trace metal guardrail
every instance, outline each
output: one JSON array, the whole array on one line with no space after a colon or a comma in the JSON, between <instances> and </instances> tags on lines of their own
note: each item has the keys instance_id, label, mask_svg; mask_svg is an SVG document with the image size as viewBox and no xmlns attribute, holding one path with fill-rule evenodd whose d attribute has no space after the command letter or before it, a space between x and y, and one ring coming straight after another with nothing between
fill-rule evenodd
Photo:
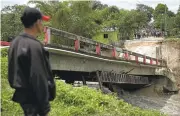
<instances>
[{"instance_id":1,"label":"metal guardrail","mask_svg":"<svg viewBox=\"0 0 180 116\"><path fill-rule=\"evenodd\" d=\"M91 39L87 38L74 34L64 31L50 27L45 27L44 31L45 33L45 37L44 41L46 45L47 46L58 47L73 50L77 52L80 52L89 53L93 55L104 56L118 60L124 60L130 62L135 62L138 64L146 64L160 66L166 66L166 62L164 60L160 59L154 58L144 55L123 49L116 46L109 45L98 42ZM61 41L61 43L55 42L56 43L52 43L52 38L54 38L50 36L53 36L57 38L55 39ZM138 60L140 59L143 59L143 61ZM123 55L120 57L118 56ZM148 61L150 62L147 62Z\"/></svg>"}]
</instances>

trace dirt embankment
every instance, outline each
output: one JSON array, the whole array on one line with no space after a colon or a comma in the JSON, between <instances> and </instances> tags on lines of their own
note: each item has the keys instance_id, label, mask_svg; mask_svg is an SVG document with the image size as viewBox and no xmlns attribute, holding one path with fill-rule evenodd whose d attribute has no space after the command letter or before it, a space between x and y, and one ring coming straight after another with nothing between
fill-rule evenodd
<instances>
[{"instance_id":1,"label":"dirt embankment","mask_svg":"<svg viewBox=\"0 0 180 116\"><path fill-rule=\"evenodd\" d=\"M160 42L156 41L137 41L133 42L125 42L125 45L124 45L126 49L127 49L134 52L142 54L148 56L156 58L157 57L156 54L157 56L156 52L156 48L160 46Z\"/></svg>"},{"instance_id":2,"label":"dirt embankment","mask_svg":"<svg viewBox=\"0 0 180 116\"><path fill-rule=\"evenodd\" d=\"M138 41L136 42L126 42L125 44L125 48L131 51L146 55L152 57L156 58L161 58L167 61L167 65L168 67L174 75L175 78L178 86L179 85L180 88L180 43L179 43L175 41L172 42L168 41L162 41L164 42L156 41Z\"/></svg>"},{"instance_id":3,"label":"dirt embankment","mask_svg":"<svg viewBox=\"0 0 180 116\"><path fill-rule=\"evenodd\" d=\"M174 42L162 42L161 48L162 58L163 59L167 61L167 65L170 70L171 70L175 77L177 83L180 88L180 43Z\"/></svg>"}]
</instances>

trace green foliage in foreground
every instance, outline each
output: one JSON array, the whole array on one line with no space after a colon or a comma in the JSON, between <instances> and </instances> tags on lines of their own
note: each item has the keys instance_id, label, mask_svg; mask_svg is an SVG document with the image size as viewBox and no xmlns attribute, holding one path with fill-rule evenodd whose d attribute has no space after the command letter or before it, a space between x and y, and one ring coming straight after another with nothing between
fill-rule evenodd
<instances>
[{"instance_id":1,"label":"green foliage in foreground","mask_svg":"<svg viewBox=\"0 0 180 116\"><path fill-rule=\"evenodd\" d=\"M1 57L7 57L8 53L8 49L6 48L2 49L1 50Z\"/></svg>"},{"instance_id":2,"label":"green foliage in foreground","mask_svg":"<svg viewBox=\"0 0 180 116\"><path fill-rule=\"evenodd\" d=\"M89 88L85 86L83 87L72 87L72 86L58 80L56 81L57 87L57 94L56 98L51 104L52 108L51 109L50 116L162 116L164 115L156 111L145 110L139 109L141 108L134 107L129 104L124 102L123 100L119 100L113 95L105 95L101 93L101 92L94 89ZM1 79L2 95L2 99L1 97L2 105L2 116L18 116L23 115L21 109L18 104L15 103L11 101L12 95L14 91L15 90L11 89L8 83L7 78L7 57L2 57L4 58L1 58L1 73L2 81Z\"/></svg>"}]
</instances>

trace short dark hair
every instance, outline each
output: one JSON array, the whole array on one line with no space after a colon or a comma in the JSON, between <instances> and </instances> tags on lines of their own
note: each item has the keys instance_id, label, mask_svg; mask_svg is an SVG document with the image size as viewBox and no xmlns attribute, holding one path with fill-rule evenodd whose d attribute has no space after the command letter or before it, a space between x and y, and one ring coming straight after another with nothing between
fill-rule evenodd
<instances>
[{"instance_id":1,"label":"short dark hair","mask_svg":"<svg viewBox=\"0 0 180 116\"><path fill-rule=\"evenodd\" d=\"M34 8L26 7L21 17L21 21L25 28L29 28L32 27L37 20L42 18L42 15L40 11Z\"/></svg>"}]
</instances>

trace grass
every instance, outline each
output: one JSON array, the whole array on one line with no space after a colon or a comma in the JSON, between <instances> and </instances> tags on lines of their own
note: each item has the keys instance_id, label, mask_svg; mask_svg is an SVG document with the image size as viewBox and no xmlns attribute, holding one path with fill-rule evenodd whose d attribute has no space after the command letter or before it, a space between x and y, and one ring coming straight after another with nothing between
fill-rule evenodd
<instances>
[{"instance_id":1,"label":"grass","mask_svg":"<svg viewBox=\"0 0 180 116\"><path fill-rule=\"evenodd\" d=\"M120 100L115 96L117 95L107 95L100 93L102 92L85 86L81 87L74 87L71 85L66 84L63 82L57 79L56 84L57 88L57 92L56 99L52 102L51 103L51 111L49 115L50 116L163 116L165 115L157 111L149 110L144 110L137 107L133 107L133 106L127 103L122 100ZM14 90L10 88L10 87L7 80L7 57L2 57L1 60L1 88L2 96L1 100L2 106L2 116L19 116L23 115L22 111L19 105L19 104L12 102L11 100Z\"/></svg>"},{"instance_id":2,"label":"grass","mask_svg":"<svg viewBox=\"0 0 180 116\"><path fill-rule=\"evenodd\" d=\"M180 44L180 38L175 38L169 37L165 39L164 42L174 42L178 44Z\"/></svg>"},{"instance_id":3,"label":"grass","mask_svg":"<svg viewBox=\"0 0 180 116\"><path fill-rule=\"evenodd\" d=\"M171 37L167 38L162 42L166 45L172 47L173 46L175 48L180 49L180 38L169 38Z\"/></svg>"}]
</instances>

